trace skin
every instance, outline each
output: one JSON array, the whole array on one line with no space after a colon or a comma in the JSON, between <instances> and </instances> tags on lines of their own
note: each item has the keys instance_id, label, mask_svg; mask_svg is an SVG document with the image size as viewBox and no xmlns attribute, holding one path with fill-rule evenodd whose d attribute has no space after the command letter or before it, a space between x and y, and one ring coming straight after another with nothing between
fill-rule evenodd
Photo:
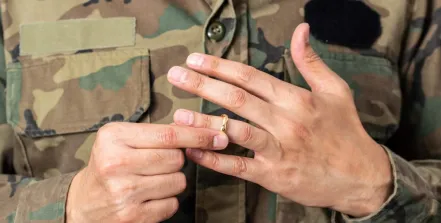
<instances>
[{"instance_id":1,"label":"skin","mask_svg":"<svg viewBox=\"0 0 441 223\"><path fill-rule=\"evenodd\" d=\"M366 216L378 210L391 194L392 184L392 174L390 162L387 153L365 131L359 118L353 100L351 91L346 82L325 65L309 44L309 26L301 23L294 33L291 44L291 52L294 62L312 90L309 91L279 80L254 68L235 62L225 60L208 55L196 54L190 55L187 60L188 69L181 67L173 67L168 74L168 81L177 87L213 102L257 124L258 127L239 121L229 120L227 133L229 140L255 152L254 158L250 158L227 155L199 149L187 149L186 154L198 164L222 173L234 176L256 183L267 189L306 206L327 207L355 217ZM189 126L203 128L219 129L222 124L222 118L210 116L186 110L178 110L174 115L174 120L177 125Z\"/></svg>"},{"instance_id":2,"label":"skin","mask_svg":"<svg viewBox=\"0 0 441 223\"><path fill-rule=\"evenodd\" d=\"M390 195L392 186L392 171L387 153L364 130L358 116L349 87L339 76L330 70L314 52L308 42L309 26L301 23L294 33L291 45L292 59L313 91L302 89L242 64L202 54L191 54L186 61L189 68L175 67L169 70L168 79L171 84L220 105L253 122L253 126L237 120L229 120L226 135L219 131L223 119L185 110L176 110L173 125L161 125L133 123L115 123L107 124L99 130L93 147L89 164L75 176L69 190L66 209L67 222L160 222L172 216L178 209L177 195L185 189L185 177L180 171L184 162L184 153L178 148L187 148L186 155L195 162L210 169L256 183L267 189L306 206L327 207L355 217L365 216L377 211ZM213 151L226 148L229 141L255 151L255 157L249 158L220 154Z\"/></svg>"},{"instance_id":3,"label":"skin","mask_svg":"<svg viewBox=\"0 0 441 223\"><path fill-rule=\"evenodd\" d=\"M79 172L74 178L69 191L66 209L67 222L159 222L167 219L174 215L179 205L175 196L183 191L186 186L186 179L184 174L179 172L184 163L184 154L180 148L194 148L217 149L225 148L228 142L226 135L214 130L181 126L126 123L112 123L104 126L98 132L96 140L93 146L90 160L88 166Z\"/></svg>"}]
</instances>

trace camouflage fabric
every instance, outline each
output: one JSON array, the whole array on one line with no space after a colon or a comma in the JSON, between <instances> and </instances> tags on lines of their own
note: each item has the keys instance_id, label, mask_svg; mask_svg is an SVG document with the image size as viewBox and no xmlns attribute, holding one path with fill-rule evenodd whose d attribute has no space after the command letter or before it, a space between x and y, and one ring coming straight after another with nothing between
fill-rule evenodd
<instances>
[{"instance_id":1,"label":"camouflage fabric","mask_svg":"<svg viewBox=\"0 0 441 223\"><path fill-rule=\"evenodd\" d=\"M237 119L242 119L207 101L173 87L165 80L168 69L175 65L184 65L186 57L193 52L201 52L248 64L297 86L308 88L290 57L289 46L294 28L311 15L306 6L314 1L274 0L204 0L180 1L146 0L141 1L93 0L1 0L3 49L0 62L0 121L0 222L64 222L65 204L68 187L75 173L86 165L97 130L106 123L116 121L142 122L168 124L172 122L172 115L176 109L183 108L216 115L226 113ZM268 223L309 222L441 222L441 0L357 0L378 16L380 32L371 45L360 47L342 44L319 35L310 37L312 45L328 65L348 83L352 89L359 114L367 132L389 152L394 172L394 193L378 212L361 219L355 219L332 210L303 206L268 191L254 184L199 167L188 160L182 171L187 175L188 187L180 197L180 210L168 222L245 222ZM218 42L210 40L206 34L210 24L219 20L225 27L225 36ZM250 152L236 145L231 145L223 152L244 156L253 156ZM349 31L348 36L361 39L363 34ZM318 27L314 25L310 30L325 30L330 27ZM329 21L336 21L331 17L323 17Z\"/></svg>"}]
</instances>

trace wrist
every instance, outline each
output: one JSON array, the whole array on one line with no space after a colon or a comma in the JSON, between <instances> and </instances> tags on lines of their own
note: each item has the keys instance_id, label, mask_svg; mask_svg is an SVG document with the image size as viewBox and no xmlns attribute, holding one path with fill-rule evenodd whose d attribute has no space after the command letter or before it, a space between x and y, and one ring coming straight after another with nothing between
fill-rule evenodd
<instances>
[{"instance_id":1,"label":"wrist","mask_svg":"<svg viewBox=\"0 0 441 223\"><path fill-rule=\"evenodd\" d=\"M380 210L382 206L387 200L392 193L393 189L393 183L391 182L375 188L370 188L370 192L365 191L366 194L372 194L369 196L365 196L361 195L359 198L355 199L347 200L344 206L336 207L335 210L352 217L358 218L368 216Z\"/></svg>"},{"instance_id":2,"label":"wrist","mask_svg":"<svg viewBox=\"0 0 441 223\"><path fill-rule=\"evenodd\" d=\"M356 186L354 186L352 191L348 192L349 196L344 197L342 205L334 208L337 211L356 218L368 216L380 210L381 208L386 202L393 192L393 175L391 163L387 153L380 145L376 144L378 153L375 157L375 163L370 165L372 168L365 174L359 174L363 179L357 182Z\"/></svg>"}]
</instances>

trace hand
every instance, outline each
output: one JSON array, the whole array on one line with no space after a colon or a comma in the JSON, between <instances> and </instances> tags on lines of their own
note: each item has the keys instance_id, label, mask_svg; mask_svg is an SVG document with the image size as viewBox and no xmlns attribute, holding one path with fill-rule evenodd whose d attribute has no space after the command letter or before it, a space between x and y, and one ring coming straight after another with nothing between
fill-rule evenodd
<instances>
[{"instance_id":1,"label":"hand","mask_svg":"<svg viewBox=\"0 0 441 223\"><path fill-rule=\"evenodd\" d=\"M291 50L293 60L312 90L310 91L279 80L269 75L243 64L201 54L191 54L187 60L187 64L193 71L178 66L171 69L168 76L169 82L182 89L211 101L255 123L258 127L235 120L229 120L227 134L230 141L254 151L254 158L239 157L194 149L187 149L187 155L197 163L213 170L254 182L287 198L307 206L328 207L353 216L365 216L379 209L390 193L392 179L391 166L386 152L365 131L359 119L350 89L345 81L332 71L315 53L308 42L309 28L308 24L301 24L295 31L292 39ZM174 117L175 124L219 129L223 119L184 110L178 110ZM214 77L218 80L199 74L201 73Z\"/></svg>"},{"instance_id":2,"label":"hand","mask_svg":"<svg viewBox=\"0 0 441 223\"><path fill-rule=\"evenodd\" d=\"M67 208L67 223L108 222L159 222L170 218L178 210L178 202L175 196L183 191L186 186L186 179L183 173L179 172L184 163L184 154L179 148L205 148L220 149L225 148L228 143L228 139L226 135L218 131L207 129L199 129L181 126L126 123L111 123L104 126L99 130L91 153L91 157L88 166L77 174L74 178L68 194Z\"/></svg>"}]
</instances>

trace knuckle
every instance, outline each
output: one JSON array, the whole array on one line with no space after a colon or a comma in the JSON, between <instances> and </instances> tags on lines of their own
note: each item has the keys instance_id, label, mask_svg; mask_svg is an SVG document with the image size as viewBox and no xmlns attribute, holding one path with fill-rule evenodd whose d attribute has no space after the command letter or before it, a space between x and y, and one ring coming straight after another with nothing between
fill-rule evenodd
<instances>
[{"instance_id":1,"label":"knuckle","mask_svg":"<svg viewBox=\"0 0 441 223\"><path fill-rule=\"evenodd\" d=\"M148 217L155 217L155 213L156 215L158 211L156 210L155 205L151 202L147 201L143 211Z\"/></svg>"},{"instance_id":2,"label":"knuckle","mask_svg":"<svg viewBox=\"0 0 441 223\"><path fill-rule=\"evenodd\" d=\"M187 183L185 174L181 173L183 172L179 172L175 175L177 175L175 181L176 188L179 190L179 194L180 193L185 190L186 186L187 188Z\"/></svg>"},{"instance_id":3,"label":"knuckle","mask_svg":"<svg viewBox=\"0 0 441 223\"><path fill-rule=\"evenodd\" d=\"M215 58L211 58L210 65L210 69L214 70L218 70L219 66L219 61L220 63L219 59Z\"/></svg>"},{"instance_id":4,"label":"knuckle","mask_svg":"<svg viewBox=\"0 0 441 223\"><path fill-rule=\"evenodd\" d=\"M219 165L220 165L220 161L218 156L216 154L212 153L208 156L210 157L209 160L210 166L214 169L218 169Z\"/></svg>"},{"instance_id":5,"label":"knuckle","mask_svg":"<svg viewBox=\"0 0 441 223\"><path fill-rule=\"evenodd\" d=\"M177 168L181 169L184 165L185 161L185 157L183 152L182 150L176 149L171 151L170 159L173 164L176 165Z\"/></svg>"},{"instance_id":6,"label":"knuckle","mask_svg":"<svg viewBox=\"0 0 441 223\"><path fill-rule=\"evenodd\" d=\"M244 82L250 82L255 75L256 70L257 71L255 68L249 66L245 66L241 65L242 68L237 73L237 75L238 79Z\"/></svg>"},{"instance_id":7,"label":"knuckle","mask_svg":"<svg viewBox=\"0 0 441 223\"><path fill-rule=\"evenodd\" d=\"M107 153L103 152L101 145L97 142L99 141L95 141L94 145L93 145L91 153L89 162L89 166L92 166L93 164L93 168L97 171L99 171L99 167L100 167L102 162L106 162L105 155L106 157Z\"/></svg>"},{"instance_id":8,"label":"knuckle","mask_svg":"<svg viewBox=\"0 0 441 223\"><path fill-rule=\"evenodd\" d=\"M212 121L210 116L208 115L203 114L202 117L203 122L202 124L202 128L210 128L211 126Z\"/></svg>"},{"instance_id":9,"label":"knuckle","mask_svg":"<svg viewBox=\"0 0 441 223\"><path fill-rule=\"evenodd\" d=\"M302 178L298 175L298 171L296 170L291 170L286 174L286 178L284 179L290 179L288 184L288 188L301 188L302 186Z\"/></svg>"},{"instance_id":10,"label":"knuckle","mask_svg":"<svg viewBox=\"0 0 441 223\"><path fill-rule=\"evenodd\" d=\"M276 186L279 188L275 190L277 190L279 194L289 194L293 192L293 188L300 188L299 184L297 182L298 177L296 177L292 179L289 179L287 182L286 177L284 180L279 178L278 181L279 182L284 182L284 184L282 185Z\"/></svg>"},{"instance_id":11,"label":"knuckle","mask_svg":"<svg viewBox=\"0 0 441 223\"><path fill-rule=\"evenodd\" d=\"M316 109L316 100L313 95L309 92L299 92L298 95L299 103L301 108L304 108L304 111L309 113L307 114L312 114Z\"/></svg>"},{"instance_id":12,"label":"knuckle","mask_svg":"<svg viewBox=\"0 0 441 223\"><path fill-rule=\"evenodd\" d=\"M205 78L201 75L198 74L197 76L196 74L194 78L192 82L191 80L191 85L194 89L198 90L202 89L205 83Z\"/></svg>"},{"instance_id":13,"label":"knuckle","mask_svg":"<svg viewBox=\"0 0 441 223\"><path fill-rule=\"evenodd\" d=\"M239 139L242 143L247 144L247 143L252 141L253 139L253 133L251 125L248 125L247 123L243 129Z\"/></svg>"},{"instance_id":14,"label":"knuckle","mask_svg":"<svg viewBox=\"0 0 441 223\"><path fill-rule=\"evenodd\" d=\"M101 158L97 163L97 171L99 175L103 176L107 176L112 175L120 169L124 168L127 164L127 162L125 158L123 158L124 156L119 157L121 158L111 158L108 156L107 155L106 159Z\"/></svg>"},{"instance_id":15,"label":"knuckle","mask_svg":"<svg viewBox=\"0 0 441 223\"><path fill-rule=\"evenodd\" d=\"M157 134L158 140L161 144L170 146L171 145L175 145L177 141L177 134L173 127L167 127L162 131L158 132L158 136Z\"/></svg>"},{"instance_id":16,"label":"knuckle","mask_svg":"<svg viewBox=\"0 0 441 223\"><path fill-rule=\"evenodd\" d=\"M136 189L135 183L134 185L133 182L124 182L123 180L119 179L114 179L112 180L107 180L106 183L106 187L108 192L111 196L112 197L118 198L119 199L115 201L115 203L119 204L124 203L121 199L120 201L119 198L125 198L129 197Z\"/></svg>"},{"instance_id":17,"label":"knuckle","mask_svg":"<svg viewBox=\"0 0 441 223\"><path fill-rule=\"evenodd\" d=\"M294 168L289 168L291 169L285 169L277 171L272 171L277 174L274 175L275 179L273 179L273 181L278 182L286 182L282 184L278 184L281 186L277 190L279 193L284 194L289 193L292 189L293 188L299 188L300 186L300 177L298 173L298 169Z\"/></svg>"},{"instance_id":18,"label":"knuckle","mask_svg":"<svg viewBox=\"0 0 441 223\"><path fill-rule=\"evenodd\" d=\"M136 207L134 206L127 206L116 212L116 217L118 222L123 223L131 223L136 222L139 213L138 212Z\"/></svg>"},{"instance_id":19,"label":"knuckle","mask_svg":"<svg viewBox=\"0 0 441 223\"><path fill-rule=\"evenodd\" d=\"M178 211L179 207L179 203L177 198L175 197L174 197L169 200L171 201L168 201L167 208L159 213L159 217L161 220L165 220L170 218L171 217Z\"/></svg>"},{"instance_id":20,"label":"knuckle","mask_svg":"<svg viewBox=\"0 0 441 223\"><path fill-rule=\"evenodd\" d=\"M311 137L311 133L308 128L304 125L299 123L293 122L291 122L288 128L290 133L293 134L302 139L305 141L308 141Z\"/></svg>"},{"instance_id":21,"label":"knuckle","mask_svg":"<svg viewBox=\"0 0 441 223\"><path fill-rule=\"evenodd\" d=\"M237 108L241 107L245 104L246 100L246 93L244 90L240 89L235 89L229 93L228 98L228 104L232 107Z\"/></svg>"},{"instance_id":22,"label":"knuckle","mask_svg":"<svg viewBox=\"0 0 441 223\"><path fill-rule=\"evenodd\" d=\"M311 88L318 92L324 92L327 88L327 86L333 86L338 89L338 85L335 85L334 82L330 81L328 80L330 79L322 79L322 81L319 81L321 82L311 84Z\"/></svg>"},{"instance_id":23,"label":"knuckle","mask_svg":"<svg viewBox=\"0 0 441 223\"><path fill-rule=\"evenodd\" d=\"M304 62L309 63L314 63L318 62L322 60L319 55L312 50L311 50L306 53L305 54L304 59L303 57L304 61Z\"/></svg>"},{"instance_id":24,"label":"knuckle","mask_svg":"<svg viewBox=\"0 0 441 223\"><path fill-rule=\"evenodd\" d=\"M204 148L211 147L212 143L212 138L214 138L207 135L205 135L202 133L197 136L198 143L198 147L199 146Z\"/></svg>"},{"instance_id":25,"label":"knuckle","mask_svg":"<svg viewBox=\"0 0 441 223\"><path fill-rule=\"evenodd\" d=\"M120 135L123 131L125 131L124 123L118 122L110 122L101 127L97 132L96 138L95 141L95 147L100 148L98 149L104 148L108 149L107 148L111 146L119 145L123 144L122 143Z\"/></svg>"},{"instance_id":26,"label":"knuckle","mask_svg":"<svg viewBox=\"0 0 441 223\"><path fill-rule=\"evenodd\" d=\"M177 211L179 207L179 202L177 198L175 197L173 197L170 202L169 208L170 206L170 211L166 217L169 217L175 214Z\"/></svg>"},{"instance_id":27,"label":"knuckle","mask_svg":"<svg viewBox=\"0 0 441 223\"><path fill-rule=\"evenodd\" d=\"M179 202L177 198L175 197L173 197L170 202L170 213L168 214L173 215L178 210L179 206Z\"/></svg>"},{"instance_id":28,"label":"knuckle","mask_svg":"<svg viewBox=\"0 0 441 223\"><path fill-rule=\"evenodd\" d=\"M268 94L276 95L278 95L276 96L281 95L280 92L281 89L280 88L278 85L272 82L270 82L269 81L267 90Z\"/></svg>"},{"instance_id":29,"label":"knuckle","mask_svg":"<svg viewBox=\"0 0 441 223\"><path fill-rule=\"evenodd\" d=\"M118 122L111 122L106 124L99 129L97 133L97 140L107 140L115 137L119 132L123 131L123 124Z\"/></svg>"},{"instance_id":30,"label":"knuckle","mask_svg":"<svg viewBox=\"0 0 441 223\"><path fill-rule=\"evenodd\" d=\"M346 81L342 80L340 80L340 84L339 85L343 92L348 93L346 94L350 94L352 95L351 89L349 85Z\"/></svg>"},{"instance_id":31,"label":"knuckle","mask_svg":"<svg viewBox=\"0 0 441 223\"><path fill-rule=\"evenodd\" d=\"M157 164L162 163L166 158L159 152L154 150L153 149L149 155L150 156L149 159L150 164Z\"/></svg>"},{"instance_id":32,"label":"knuckle","mask_svg":"<svg viewBox=\"0 0 441 223\"><path fill-rule=\"evenodd\" d=\"M236 157L234 162L233 165L233 174L237 176L239 176L241 175L248 170L247 164L244 158L242 157Z\"/></svg>"},{"instance_id":33,"label":"knuckle","mask_svg":"<svg viewBox=\"0 0 441 223\"><path fill-rule=\"evenodd\" d=\"M301 103L303 103L303 105L305 105L309 106L313 105L313 97L311 93L309 92L301 92L297 93L297 94L300 99Z\"/></svg>"}]
</instances>

